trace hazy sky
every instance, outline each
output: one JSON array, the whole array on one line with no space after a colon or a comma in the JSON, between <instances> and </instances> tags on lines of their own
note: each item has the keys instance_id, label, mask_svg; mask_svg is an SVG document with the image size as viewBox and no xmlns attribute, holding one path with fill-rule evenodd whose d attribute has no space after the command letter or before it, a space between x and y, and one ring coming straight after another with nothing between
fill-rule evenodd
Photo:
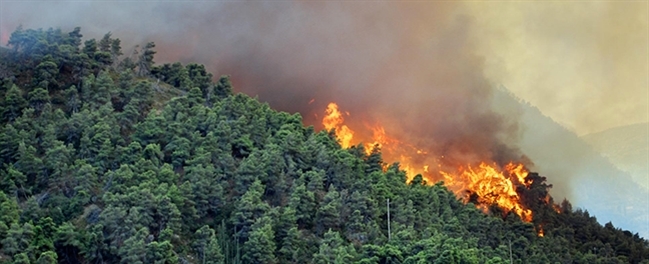
<instances>
[{"instance_id":1,"label":"hazy sky","mask_svg":"<svg viewBox=\"0 0 649 264\"><path fill-rule=\"evenodd\" d=\"M476 16L477 31L483 44L478 45L485 57L487 75L504 84L518 96L538 107L547 115L581 134L594 132L612 127L648 121L649 108L649 31L648 22L649 10L647 1L626 2L608 1L571 2L548 2L488 3L468 5Z\"/></svg>"}]
</instances>

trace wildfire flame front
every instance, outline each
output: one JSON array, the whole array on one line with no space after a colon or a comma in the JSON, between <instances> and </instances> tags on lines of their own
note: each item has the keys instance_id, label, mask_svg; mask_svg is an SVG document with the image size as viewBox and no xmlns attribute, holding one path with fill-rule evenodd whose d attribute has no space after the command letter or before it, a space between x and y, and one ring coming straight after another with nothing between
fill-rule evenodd
<instances>
[{"instance_id":1,"label":"wildfire flame front","mask_svg":"<svg viewBox=\"0 0 649 264\"><path fill-rule=\"evenodd\" d=\"M529 187L530 182L525 181L528 173L523 164L510 162L501 168L495 162L485 160L476 165L468 164L434 164L440 169L436 171L428 163L421 166L415 166L415 157L424 155L434 157L440 157L442 161L445 153L433 153L403 141L395 137L387 135L385 129L379 124L371 128L373 137L369 139L361 140L354 138L355 134L349 127L344 124L344 118L336 103L328 103L322 123L326 130L335 130L337 138L343 148L348 148L363 141L372 143L364 144L366 154L370 154L374 147L379 147L382 151L385 159L394 159L401 164L401 168L405 171L409 181L413 179L417 174L421 174L425 181L430 184L443 180L446 187L453 191L456 195L466 203L471 202L488 213L489 206L496 205L506 213L512 212L518 215L523 221L531 222L533 212L522 204L519 195L516 191L516 186L524 186ZM443 171L442 168L457 167L456 171Z\"/></svg>"}]
</instances>

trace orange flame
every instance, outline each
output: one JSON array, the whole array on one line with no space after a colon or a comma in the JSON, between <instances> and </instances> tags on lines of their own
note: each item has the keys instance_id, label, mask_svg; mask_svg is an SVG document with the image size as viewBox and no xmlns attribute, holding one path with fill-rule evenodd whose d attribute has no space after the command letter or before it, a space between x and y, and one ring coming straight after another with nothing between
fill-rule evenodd
<instances>
[{"instance_id":1,"label":"orange flame","mask_svg":"<svg viewBox=\"0 0 649 264\"><path fill-rule=\"evenodd\" d=\"M348 148L351 146L351 142L353 138L354 132L345 125L343 125L344 119L341 113L338 109L338 105L332 102L333 103L329 103L325 112L326 114L322 122L326 130L330 130L334 129L342 147L344 148Z\"/></svg>"},{"instance_id":2,"label":"orange flame","mask_svg":"<svg viewBox=\"0 0 649 264\"><path fill-rule=\"evenodd\" d=\"M528 174L528 171L524 168L523 164L515 164L510 162L510 163L505 166L505 170L514 175L517 177L518 183L524 184L527 188L528 187L530 186L531 182L527 181L526 178Z\"/></svg>"},{"instance_id":3,"label":"orange flame","mask_svg":"<svg viewBox=\"0 0 649 264\"><path fill-rule=\"evenodd\" d=\"M476 166L457 166L457 171L451 172L442 170L442 163L446 169L450 167L444 161L444 155L433 155L422 149L389 136L381 125L367 126L372 132L372 139L366 141L373 143L363 145L367 155L371 154L374 147L379 147L386 159L397 159L400 163L402 168L406 173L408 183L418 174L422 174L426 182L431 184L439 180L443 180L446 186L465 202L473 202L484 211L488 213L488 206L496 205L506 213L512 212L516 214L524 221L532 222L532 211L524 206L520 201L520 197L516 190L517 185L529 186L531 182L525 181L528 173L523 164L510 163L501 168L494 163L490 165L484 161ZM327 107L322 123L327 130L334 129L337 137L342 147L347 148L351 147L354 140L355 132L345 125L343 115L339 110L337 104L332 102ZM413 161L430 160L436 160L437 171L428 164L414 166L422 163Z\"/></svg>"},{"instance_id":4,"label":"orange flame","mask_svg":"<svg viewBox=\"0 0 649 264\"><path fill-rule=\"evenodd\" d=\"M481 205L487 205L496 204L506 212L512 211L521 217L523 221L530 222L532 219L532 211L525 208L520 202L520 197L516 191L512 178L523 179L527 176L527 172L523 169L521 164L516 165L512 163L506 164L504 173L498 170L496 165L491 166L482 161L476 169L469 165L467 168L459 167L456 173L449 173L440 171L444 178L444 182L447 187L453 191L466 202L471 201L471 195L476 195L476 202Z\"/></svg>"}]
</instances>

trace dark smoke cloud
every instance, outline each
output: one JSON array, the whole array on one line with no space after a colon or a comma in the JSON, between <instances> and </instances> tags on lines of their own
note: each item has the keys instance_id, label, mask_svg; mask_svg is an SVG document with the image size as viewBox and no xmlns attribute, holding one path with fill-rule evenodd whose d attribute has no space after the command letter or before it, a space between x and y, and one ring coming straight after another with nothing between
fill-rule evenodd
<instances>
[{"instance_id":1,"label":"dark smoke cloud","mask_svg":"<svg viewBox=\"0 0 649 264\"><path fill-rule=\"evenodd\" d=\"M306 123L317 125L326 104L333 100L352 115L347 120L355 131L364 130L363 123L383 123L388 134L396 135L438 156L445 155L446 159L467 162L489 159L503 162L509 159L521 159L521 154L501 140L514 141L515 130L510 130L502 116L494 114L490 109L488 100L492 92L492 86L483 75L482 59L475 53L476 47L471 33L473 22L471 17L462 13L461 6L445 3L401 3L299 2L241 3L223 2L161 3L101 2L97 4L63 5L71 9L62 12L71 16L71 20L47 18L43 22L57 21L67 27L89 25L91 34L113 31L115 36L135 36L132 42L154 40L158 45L158 61L198 61L217 73L231 74L238 89L268 102L277 109L303 113Z\"/></svg>"},{"instance_id":2,"label":"dark smoke cloud","mask_svg":"<svg viewBox=\"0 0 649 264\"><path fill-rule=\"evenodd\" d=\"M326 104L335 100L343 110L350 112L347 122L360 139L370 139L368 125L382 124L386 132L430 153L413 161L420 169L424 164L453 166L490 159L502 164L511 160L520 161L524 158L516 146L519 137L516 114L495 114L490 103L494 85L484 77L483 57L476 53L478 42L474 35L475 20L464 6L451 3L327 2L107 2L57 2L5 3L2 24L3 32L20 23L27 27L60 27L69 29L79 25L88 37L99 37L110 30L128 46L151 41L157 42L157 62L183 61L204 63L216 74L230 74L238 90L260 98L279 110L302 113L306 123L318 127ZM400 157L386 155L390 162Z\"/></svg>"},{"instance_id":3,"label":"dark smoke cloud","mask_svg":"<svg viewBox=\"0 0 649 264\"><path fill-rule=\"evenodd\" d=\"M315 114L321 113L326 103L333 100L352 115L346 118L353 130L362 134L363 122L384 124L389 135L395 135L431 153L428 164L443 154L446 159L445 164L456 164L488 159L503 162L520 159L522 154L507 145L505 139L515 143L515 126L508 126L504 117L494 114L488 106L493 86L483 77L482 60L477 56L471 35L472 19L460 13L456 5L426 5L423 12L421 4L402 4L394 6L369 6L365 4L313 3L296 8L281 8L282 21L266 20L264 26L254 31L252 43L240 50L241 54L224 63L227 72L233 72L243 91L259 95L261 99L282 110L304 113L307 124L316 124L320 121ZM312 98L316 98L316 104L306 104ZM272 24L272 30L267 29L268 24Z\"/></svg>"}]
</instances>

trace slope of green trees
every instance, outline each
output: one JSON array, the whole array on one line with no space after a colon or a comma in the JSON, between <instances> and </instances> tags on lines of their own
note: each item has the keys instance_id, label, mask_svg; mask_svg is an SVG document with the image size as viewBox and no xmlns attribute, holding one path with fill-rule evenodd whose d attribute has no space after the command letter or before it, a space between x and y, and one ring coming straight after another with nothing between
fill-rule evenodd
<instances>
[{"instance_id":1,"label":"slope of green trees","mask_svg":"<svg viewBox=\"0 0 649 264\"><path fill-rule=\"evenodd\" d=\"M342 150L333 133L303 126L300 115L274 111L269 106L243 94L234 94L228 77L213 78L201 64L154 64L155 43L148 43L129 56L122 54L119 40L107 34L100 40L83 40L79 27L67 33L57 29L18 29L10 36L9 49L0 53L0 191L0 263L649 263L649 243L635 234L615 228L611 223L601 226L587 211L575 210L564 200L559 214L544 200L550 187L540 175L530 173L531 187L518 186L526 205L535 211L532 223L523 222L516 216L493 207L489 216L470 203L465 205L440 183L425 186L420 176L406 185L405 174L395 162L384 171L380 150L365 155L362 145ZM544 237L536 234L543 227Z\"/></svg>"}]
</instances>

